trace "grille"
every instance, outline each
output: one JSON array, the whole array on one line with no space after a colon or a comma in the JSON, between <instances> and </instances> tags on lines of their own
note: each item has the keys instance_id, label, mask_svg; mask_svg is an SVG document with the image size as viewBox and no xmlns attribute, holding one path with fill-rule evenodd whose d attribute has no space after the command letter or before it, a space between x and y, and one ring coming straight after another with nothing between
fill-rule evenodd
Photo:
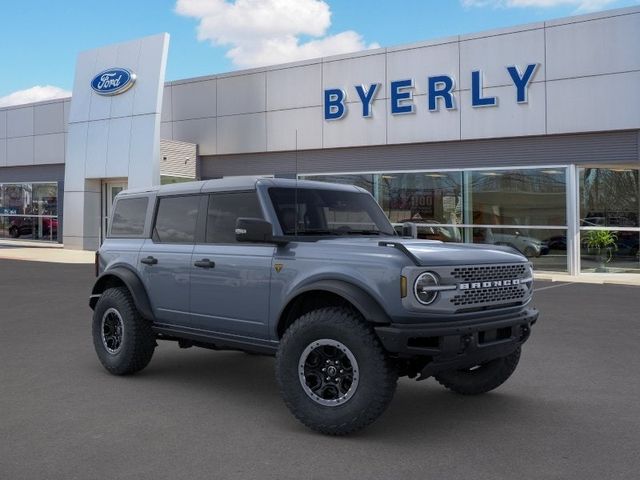
<instances>
[{"instance_id":1,"label":"grille","mask_svg":"<svg viewBox=\"0 0 640 480\"><path fill-rule=\"evenodd\" d=\"M494 280L502 280L520 278L524 276L527 269L525 264L513 264L509 265L495 265L481 266L459 267L452 270L451 277L461 282L478 282Z\"/></svg>"},{"instance_id":2,"label":"grille","mask_svg":"<svg viewBox=\"0 0 640 480\"><path fill-rule=\"evenodd\" d=\"M505 303L505 302L512 303L518 302L526 297L527 291L525 287L519 285L513 286L489 288L463 291L464 293L459 294L450 299L451 303L456 306L482 305L486 304Z\"/></svg>"},{"instance_id":3,"label":"grille","mask_svg":"<svg viewBox=\"0 0 640 480\"><path fill-rule=\"evenodd\" d=\"M457 292L450 300L453 305L459 307L473 307L522 302L530 294L527 286L521 284L494 287L476 288ZM508 264L504 265L485 265L462 267L455 267L450 274L452 278L461 283L477 283L506 280L521 279L528 275L528 269L526 264Z\"/></svg>"}]
</instances>

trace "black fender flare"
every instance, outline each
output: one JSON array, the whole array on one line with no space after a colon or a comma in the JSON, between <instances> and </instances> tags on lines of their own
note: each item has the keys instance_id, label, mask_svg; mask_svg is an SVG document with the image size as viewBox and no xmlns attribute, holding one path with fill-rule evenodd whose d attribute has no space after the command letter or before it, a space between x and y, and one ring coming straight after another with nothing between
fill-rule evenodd
<instances>
[{"instance_id":1,"label":"black fender flare","mask_svg":"<svg viewBox=\"0 0 640 480\"><path fill-rule=\"evenodd\" d=\"M360 287L354 284L341 280L320 280L305 285L293 291L286 299L283 307L280 311L277 318L279 323L285 311L296 297L306 292L317 290L329 292L337 295L343 298L353 305L364 317L368 321L379 324L387 324L391 323L389 316L379 303L368 293Z\"/></svg>"},{"instance_id":2,"label":"black fender flare","mask_svg":"<svg viewBox=\"0 0 640 480\"><path fill-rule=\"evenodd\" d=\"M154 317L148 295L144 286L141 280L137 274L128 268L121 266L117 266L102 273L96 281L93 287L89 302L89 305L93 310L100 296L105 290L111 279L116 278L124 284L130 292L136 307L140 314L146 319L153 321Z\"/></svg>"}]
</instances>

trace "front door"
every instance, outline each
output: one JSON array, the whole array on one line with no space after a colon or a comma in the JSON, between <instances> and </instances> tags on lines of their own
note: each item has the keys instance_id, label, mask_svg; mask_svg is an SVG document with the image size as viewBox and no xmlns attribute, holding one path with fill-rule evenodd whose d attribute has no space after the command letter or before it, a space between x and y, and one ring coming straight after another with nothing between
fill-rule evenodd
<instances>
[{"instance_id":1,"label":"front door","mask_svg":"<svg viewBox=\"0 0 640 480\"><path fill-rule=\"evenodd\" d=\"M102 211L102 219L103 217L101 232L101 244L105 237L108 231L108 224L114 201L116 195L127 188L127 181L109 181L102 184L103 197L102 202L103 206Z\"/></svg>"},{"instance_id":2,"label":"front door","mask_svg":"<svg viewBox=\"0 0 640 480\"><path fill-rule=\"evenodd\" d=\"M195 328L218 333L262 339L268 339L268 321L270 286L272 270L272 262L275 246L266 244L236 243L235 236L235 225L237 217L263 218L255 191L245 192L214 193L209 196L204 242L195 245L192 257L190 296L191 322Z\"/></svg>"}]
</instances>

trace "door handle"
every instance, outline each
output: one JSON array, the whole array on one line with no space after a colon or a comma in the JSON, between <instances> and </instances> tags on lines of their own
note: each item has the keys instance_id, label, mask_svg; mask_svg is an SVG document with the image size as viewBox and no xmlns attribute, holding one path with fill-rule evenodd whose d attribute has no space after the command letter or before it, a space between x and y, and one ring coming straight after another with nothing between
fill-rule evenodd
<instances>
[{"instance_id":1,"label":"door handle","mask_svg":"<svg viewBox=\"0 0 640 480\"><path fill-rule=\"evenodd\" d=\"M158 261L155 257L149 256L148 257L141 259L140 262L147 265L154 265L158 263Z\"/></svg>"},{"instance_id":2,"label":"door handle","mask_svg":"<svg viewBox=\"0 0 640 480\"><path fill-rule=\"evenodd\" d=\"M205 259L200 260L194 262L194 266L201 268L205 268L207 269L216 267L215 266L215 262L211 261L210 260L205 258Z\"/></svg>"}]
</instances>

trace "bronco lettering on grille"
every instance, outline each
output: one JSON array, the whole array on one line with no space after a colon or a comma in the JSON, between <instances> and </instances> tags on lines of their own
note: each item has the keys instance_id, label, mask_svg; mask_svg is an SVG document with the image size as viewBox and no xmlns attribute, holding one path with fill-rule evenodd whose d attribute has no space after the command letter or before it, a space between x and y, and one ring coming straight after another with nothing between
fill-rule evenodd
<instances>
[{"instance_id":1,"label":"bronco lettering on grille","mask_svg":"<svg viewBox=\"0 0 640 480\"><path fill-rule=\"evenodd\" d=\"M510 286L518 285L522 282L518 279L509 279L507 280L499 280L479 282L463 283L458 284L459 290L468 290L486 288L490 288Z\"/></svg>"}]
</instances>

